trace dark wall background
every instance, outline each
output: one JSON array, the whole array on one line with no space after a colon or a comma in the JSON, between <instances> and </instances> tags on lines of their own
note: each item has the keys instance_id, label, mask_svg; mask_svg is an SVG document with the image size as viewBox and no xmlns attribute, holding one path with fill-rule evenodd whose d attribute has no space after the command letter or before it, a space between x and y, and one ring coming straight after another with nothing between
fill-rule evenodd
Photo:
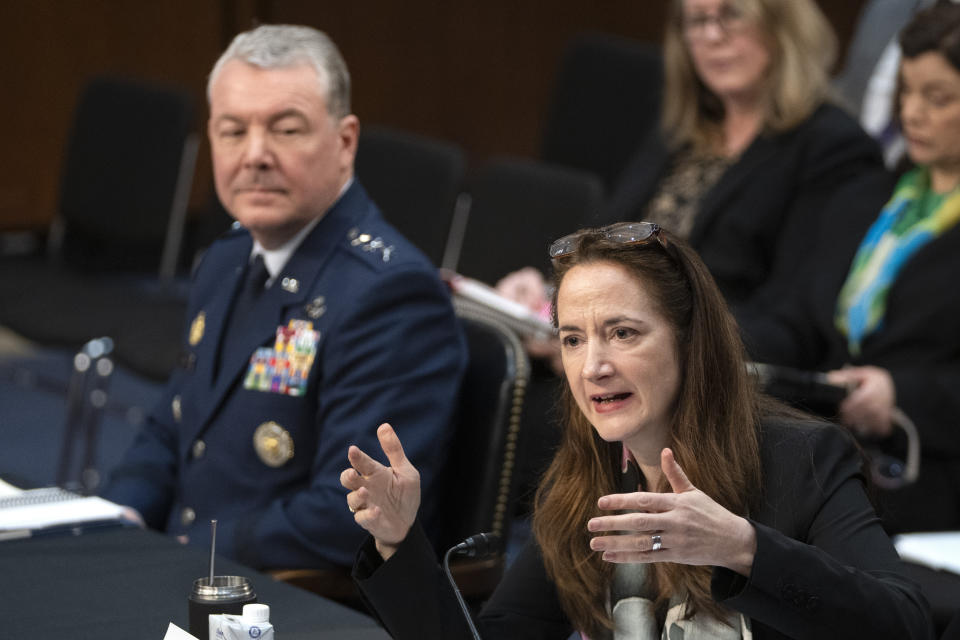
<instances>
[{"instance_id":1,"label":"dark wall background","mask_svg":"<svg viewBox=\"0 0 960 640\"><path fill-rule=\"evenodd\" d=\"M202 130L205 75L233 34L258 22L304 23L326 30L341 48L354 76L354 110L364 123L386 124L454 141L463 146L474 163L496 152L532 156L537 152L542 114L546 111L554 75L567 40L582 31L601 31L658 42L668 0L609 0L593 4L568 0L456 0L446 3L417 0L359 0L333 3L314 0L169 0L153 3L133 0L34 0L4 3L5 36L0 39L0 59L5 68L0 120L6 123L0 177L0 230L43 228L50 223L56 204L61 156L78 90L89 77L107 72L184 86L195 95L201 114L198 129ZM844 1L818 0L846 44L863 0ZM192 200L193 211L203 211L211 193L208 151L203 145Z\"/></svg>"}]
</instances>

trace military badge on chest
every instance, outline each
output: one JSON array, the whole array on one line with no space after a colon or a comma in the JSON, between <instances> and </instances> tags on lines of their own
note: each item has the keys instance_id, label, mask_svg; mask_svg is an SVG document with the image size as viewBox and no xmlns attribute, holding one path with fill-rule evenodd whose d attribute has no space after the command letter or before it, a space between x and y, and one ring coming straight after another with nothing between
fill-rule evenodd
<instances>
[{"instance_id":1,"label":"military badge on chest","mask_svg":"<svg viewBox=\"0 0 960 640\"><path fill-rule=\"evenodd\" d=\"M194 319L191 324L188 339L190 346L196 346L201 341L205 332L206 317L205 312L200 311Z\"/></svg>"},{"instance_id":2,"label":"military badge on chest","mask_svg":"<svg viewBox=\"0 0 960 640\"><path fill-rule=\"evenodd\" d=\"M277 327L274 347L260 347L251 358L243 385L245 389L297 396L304 396L310 371L316 356L321 335L320 331L313 328L313 323L309 321L293 319L285 326Z\"/></svg>"},{"instance_id":3,"label":"military badge on chest","mask_svg":"<svg viewBox=\"0 0 960 640\"><path fill-rule=\"evenodd\" d=\"M276 422L270 421L261 424L254 432L253 441L254 448L259 458L268 466L277 468L283 465L294 456L294 442L289 432Z\"/></svg>"},{"instance_id":4,"label":"military badge on chest","mask_svg":"<svg viewBox=\"0 0 960 640\"><path fill-rule=\"evenodd\" d=\"M318 296L308 303L305 307L305 311L309 317L315 320L320 318L326 311L326 301L324 296Z\"/></svg>"}]
</instances>

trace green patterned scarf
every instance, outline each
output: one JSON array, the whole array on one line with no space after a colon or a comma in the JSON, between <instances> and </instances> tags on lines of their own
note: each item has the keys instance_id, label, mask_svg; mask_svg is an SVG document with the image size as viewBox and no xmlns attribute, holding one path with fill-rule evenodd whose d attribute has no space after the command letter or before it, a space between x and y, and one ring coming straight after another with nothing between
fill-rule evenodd
<instances>
[{"instance_id":1,"label":"green patterned scarf","mask_svg":"<svg viewBox=\"0 0 960 640\"><path fill-rule=\"evenodd\" d=\"M913 254L953 226L960 218L960 190L956 189L946 194L936 194L929 187L929 173L925 168L919 167L905 174L899 181L892 197L868 231L855 255L850 272L839 296L834 324L847 338L850 355L859 356L864 338L881 327L886 310L887 295L900 270Z\"/></svg>"}]
</instances>

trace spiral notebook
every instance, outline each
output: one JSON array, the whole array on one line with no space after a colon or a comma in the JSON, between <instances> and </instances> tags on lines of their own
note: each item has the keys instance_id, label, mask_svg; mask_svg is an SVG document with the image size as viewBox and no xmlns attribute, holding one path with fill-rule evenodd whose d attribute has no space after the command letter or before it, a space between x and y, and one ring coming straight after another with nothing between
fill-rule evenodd
<instances>
[{"instance_id":1,"label":"spiral notebook","mask_svg":"<svg viewBox=\"0 0 960 640\"><path fill-rule=\"evenodd\" d=\"M96 496L82 496L56 487L22 490L0 480L0 540L27 537L38 533L51 532L65 528L74 528L107 522L120 523L123 510L121 506Z\"/></svg>"}]
</instances>

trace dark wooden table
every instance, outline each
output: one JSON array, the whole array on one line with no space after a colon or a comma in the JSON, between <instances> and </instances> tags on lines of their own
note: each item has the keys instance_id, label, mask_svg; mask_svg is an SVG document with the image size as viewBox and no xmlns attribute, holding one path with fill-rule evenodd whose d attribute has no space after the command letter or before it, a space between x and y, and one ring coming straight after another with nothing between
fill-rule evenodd
<instances>
[{"instance_id":1,"label":"dark wooden table","mask_svg":"<svg viewBox=\"0 0 960 640\"><path fill-rule=\"evenodd\" d=\"M207 574L209 557L201 548L182 545L164 535L134 528L113 528L74 535L66 534L0 542L0 638L95 640L162 640L170 621L187 630L187 599L193 580ZM280 639L386 640L389 636L371 618L228 560L217 558L217 575L244 575L250 579L260 601L271 606L271 620Z\"/></svg>"}]
</instances>

